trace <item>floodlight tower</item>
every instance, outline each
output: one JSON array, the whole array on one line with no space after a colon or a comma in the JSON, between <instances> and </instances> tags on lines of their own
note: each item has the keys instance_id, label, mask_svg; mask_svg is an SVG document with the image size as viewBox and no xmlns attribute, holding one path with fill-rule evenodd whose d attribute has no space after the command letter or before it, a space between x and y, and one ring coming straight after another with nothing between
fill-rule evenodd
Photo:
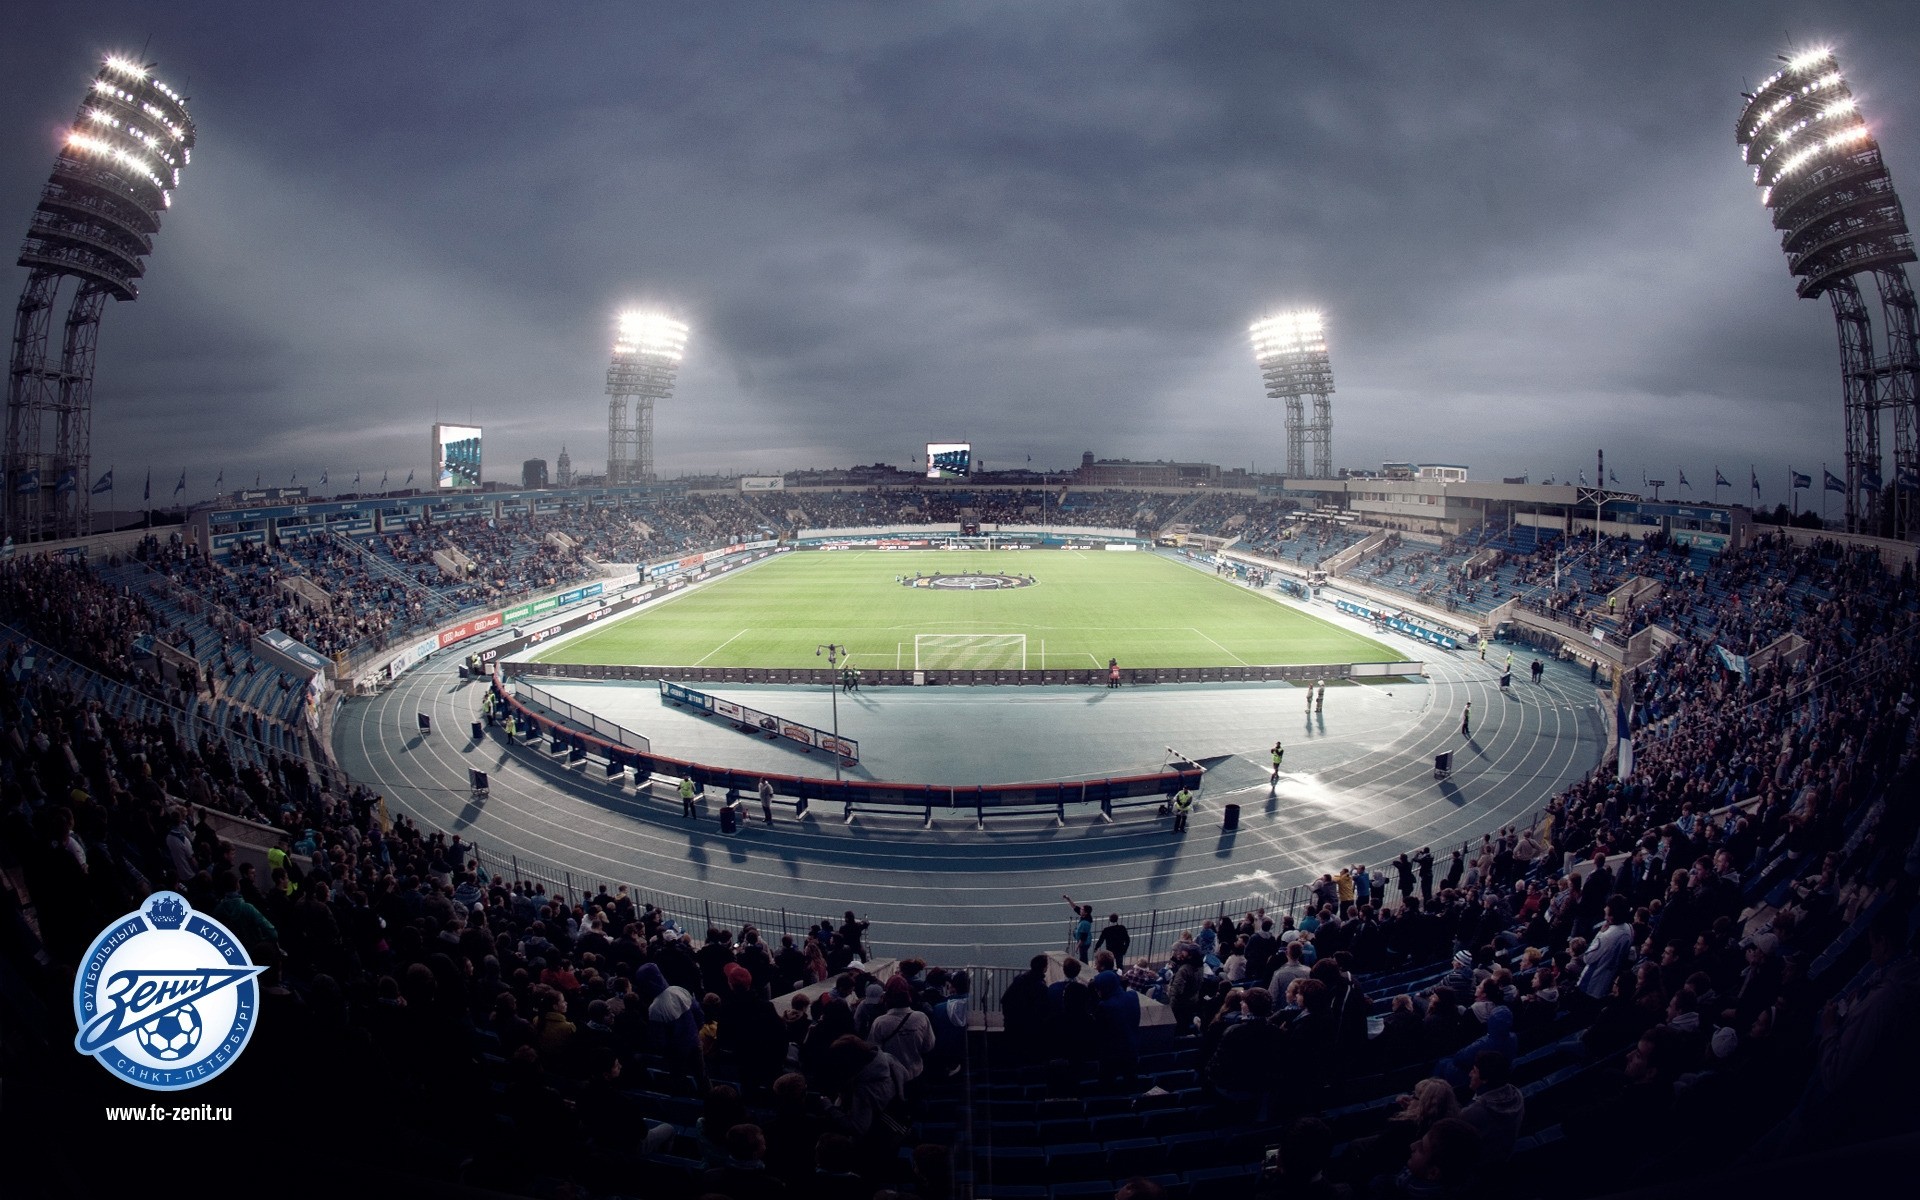
<instances>
[{"instance_id":1,"label":"floodlight tower","mask_svg":"<svg viewBox=\"0 0 1920 1200\"><path fill-rule=\"evenodd\" d=\"M1776 228L1800 297L1829 297L1839 331L1846 437L1847 529L1905 538L1920 528L1920 441L1916 440L1916 382L1920 375L1915 296L1903 265L1916 259L1911 235L1881 153L1830 50L1822 48L1781 60L1787 64L1751 93L1736 123L1736 138ZM1876 354L1869 311L1857 282L1861 274L1872 274L1883 314L1886 353ZM1894 476L1889 481L1881 472L1883 411L1892 417Z\"/></svg>"},{"instance_id":2,"label":"floodlight tower","mask_svg":"<svg viewBox=\"0 0 1920 1200\"><path fill-rule=\"evenodd\" d=\"M610 397L607 484L654 483L653 412L655 401L670 398L688 334L688 325L658 312L630 312L619 315L616 343L607 378L607 393Z\"/></svg>"},{"instance_id":3,"label":"floodlight tower","mask_svg":"<svg viewBox=\"0 0 1920 1200\"><path fill-rule=\"evenodd\" d=\"M1287 478L1327 478L1332 477L1330 396L1334 389L1321 312L1296 311L1277 314L1253 323L1249 331L1270 398L1286 400ZM1310 419L1305 413L1306 398L1312 398L1313 412ZM1308 450L1311 448L1311 476L1308 472Z\"/></svg>"},{"instance_id":4,"label":"floodlight tower","mask_svg":"<svg viewBox=\"0 0 1920 1200\"><path fill-rule=\"evenodd\" d=\"M90 448L92 379L98 331L106 300L133 301L153 240L196 138L184 99L151 75L152 65L109 56L99 69L63 141L30 223L18 264L30 270L17 307L7 388L7 418L0 503L5 505L5 533L18 540L90 533ZM53 316L67 281L74 281L57 358L52 349Z\"/></svg>"}]
</instances>

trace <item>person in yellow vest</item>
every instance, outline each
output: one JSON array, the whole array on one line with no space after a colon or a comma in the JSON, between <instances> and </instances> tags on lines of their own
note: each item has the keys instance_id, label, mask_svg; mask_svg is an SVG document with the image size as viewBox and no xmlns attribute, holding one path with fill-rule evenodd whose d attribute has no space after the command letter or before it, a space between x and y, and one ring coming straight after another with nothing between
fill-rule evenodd
<instances>
[{"instance_id":1,"label":"person in yellow vest","mask_svg":"<svg viewBox=\"0 0 1920 1200\"><path fill-rule=\"evenodd\" d=\"M682 777L679 787L679 794L683 808L683 817L692 817L697 818L698 814L695 804L695 786L690 774Z\"/></svg>"},{"instance_id":2,"label":"person in yellow vest","mask_svg":"<svg viewBox=\"0 0 1920 1200\"><path fill-rule=\"evenodd\" d=\"M1270 753L1272 771L1269 785L1276 785L1281 770L1285 752L1284 747L1281 741L1277 739Z\"/></svg>"},{"instance_id":3,"label":"person in yellow vest","mask_svg":"<svg viewBox=\"0 0 1920 1200\"><path fill-rule=\"evenodd\" d=\"M287 847L290 843L290 836L282 834L279 845L269 848L266 855L270 871L270 877L280 872L280 878L287 878L290 873L286 872L290 857Z\"/></svg>"},{"instance_id":4,"label":"person in yellow vest","mask_svg":"<svg viewBox=\"0 0 1920 1200\"><path fill-rule=\"evenodd\" d=\"M1189 789L1183 787L1175 797L1174 802L1174 823L1172 832L1177 834L1185 831L1190 813L1194 805L1194 797Z\"/></svg>"}]
</instances>

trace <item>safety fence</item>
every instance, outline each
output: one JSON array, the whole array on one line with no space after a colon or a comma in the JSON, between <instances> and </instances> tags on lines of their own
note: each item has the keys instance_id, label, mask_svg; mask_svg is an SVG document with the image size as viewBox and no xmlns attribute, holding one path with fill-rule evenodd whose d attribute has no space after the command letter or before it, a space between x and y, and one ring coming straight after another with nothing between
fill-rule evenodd
<instances>
[{"instance_id":1,"label":"safety fence","mask_svg":"<svg viewBox=\"0 0 1920 1200\"><path fill-rule=\"evenodd\" d=\"M616 743L644 751L650 750L650 741L644 736L583 708L578 707L556 697L542 689L522 681L516 681L514 685L515 694L565 720Z\"/></svg>"},{"instance_id":2,"label":"safety fence","mask_svg":"<svg viewBox=\"0 0 1920 1200\"><path fill-rule=\"evenodd\" d=\"M495 676L490 685L494 702L483 724L501 723L508 737L516 741L544 741L549 753L571 764L597 763L609 783L622 787L630 771L636 785L645 786L655 773L690 782L697 795L711 788L744 794L755 793L764 779L779 796L792 798L800 815L815 801L843 804L848 815L858 806L896 811L918 809L923 820L931 821L934 808L973 809L977 820L984 821L987 809L1050 808L1063 820L1067 804L1096 805L1109 817L1117 801L1144 799L1155 805L1184 789L1199 790L1205 771L1193 764L1158 772L1108 778L1002 784L944 785L811 777L712 766L650 752L640 747L622 744L573 728L517 699L502 676ZM479 720L472 731L477 739L487 732Z\"/></svg>"},{"instance_id":3,"label":"safety fence","mask_svg":"<svg viewBox=\"0 0 1920 1200\"><path fill-rule=\"evenodd\" d=\"M509 679L530 676L599 681L655 681L664 679L689 683L729 683L751 685L841 685L845 672L826 668L710 667L503 662L496 665ZM1302 683L1330 679L1418 676L1425 671L1423 662L1401 661L1381 663L1120 668L1121 686L1173 683L1278 682ZM1093 669L860 669L858 686L1102 686L1110 683L1110 671L1104 667Z\"/></svg>"}]
</instances>

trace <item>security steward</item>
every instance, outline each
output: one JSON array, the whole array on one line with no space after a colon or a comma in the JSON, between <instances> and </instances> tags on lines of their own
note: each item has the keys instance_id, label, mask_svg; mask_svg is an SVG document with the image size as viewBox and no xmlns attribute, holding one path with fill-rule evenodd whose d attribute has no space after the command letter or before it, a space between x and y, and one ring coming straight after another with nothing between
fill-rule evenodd
<instances>
[{"instance_id":1,"label":"security steward","mask_svg":"<svg viewBox=\"0 0 1920 1200\"><path fill-rule=\"evenodd\" d=\"M1183 787L1174 798L1174 823L1172 832L1178 834L1186 830L1189 817L1194 805L1193 795L1189 789Z\"/></svg>"}]
</instances>

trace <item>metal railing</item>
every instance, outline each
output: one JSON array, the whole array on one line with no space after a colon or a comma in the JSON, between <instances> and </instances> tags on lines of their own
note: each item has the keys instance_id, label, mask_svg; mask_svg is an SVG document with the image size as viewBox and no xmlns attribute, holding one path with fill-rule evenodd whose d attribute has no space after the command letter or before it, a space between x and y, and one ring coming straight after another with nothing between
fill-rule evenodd
<instances>
[{"instance_id":1,"label":"metal railing","mask_svg":"<svg viewBox=\"0 0 1920 1200\"><path fill-rule=\"evenodd\" d=\"M604 718L588 710L580 708L520 679L511 682L514 693L522 699L538 705L552 714L620 745L642 751L651 751L650 740L645 736Z\"/></svg>"}]
</instances>

